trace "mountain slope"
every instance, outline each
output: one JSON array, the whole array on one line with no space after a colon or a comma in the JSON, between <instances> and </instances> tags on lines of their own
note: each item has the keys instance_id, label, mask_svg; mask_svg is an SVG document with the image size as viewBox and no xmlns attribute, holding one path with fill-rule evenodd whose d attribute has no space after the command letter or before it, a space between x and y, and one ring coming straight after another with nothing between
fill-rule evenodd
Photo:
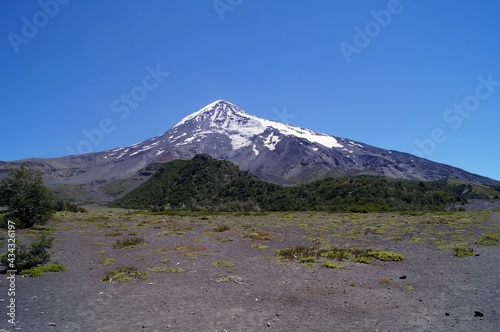
<instances>
[{"instance_id":1,"label":"mountain slope","mask_svg":"<svg viewBox=\"0 0 500 332\"><path fill-rule=\"evenodd\" d=\"M207 155L198 155L190 160L177 160L167 163L147 181L121 198L114 201L110 205L119 207L158 210L168 209L179 210L244 211L300 211L309 210L354 211L435 210L443 210L447 207L466 200L465 196L433 188L425 184L406 180L389 180L385 178L353 178L325 179L298 186L281 186L266 182L228 162L214 159Z\"/></svg>"},{"instance_id":2,"label":"mountain slope","mask_svg":"<svg viewBox=\"0 0 500 332\"><path fill-rule=\"evenodd\" d=\"M191 157L197 153L207 153L216 158L229 160L263 179L278 183L298 183L326 177L361 173L407 179L424 180L434 180L451 177L473 182L493 185L496 181L466 172L454 167L437 163L408 154L395 151L389 151L344 138L340 138L277 122L258 118L243 111L234 105L225 101L217 101L183 119L166 134L172 145L171 152L180 157Z\"/></svg>"},{"instance_id":3,"label":"mountain slope","mask_svg":"<svg viewBox=\"0 0 500 332\"><path fill-rule=\"evenodd\" d=\"M142 183L164 163L176 159L191 158L197 154L208 154L217 159L228 160L262 179L279 184L292 184L303 183L329 177L365 175L429 181L447 178L453 178L491 186L500 186L500 182L450 166L434 162L405 153L381 149L348 139L315 132L311 130L256 117L223 100L218 100L179 121L176 125L163 134L129 146L102 152L45 159L35 158L12 162L0 162L0 177L11 167L25 163L30 167L42 170L48 185L67 198L73 198L79 201L108 201L124 194Z\"/></svg>"}]
</instances>

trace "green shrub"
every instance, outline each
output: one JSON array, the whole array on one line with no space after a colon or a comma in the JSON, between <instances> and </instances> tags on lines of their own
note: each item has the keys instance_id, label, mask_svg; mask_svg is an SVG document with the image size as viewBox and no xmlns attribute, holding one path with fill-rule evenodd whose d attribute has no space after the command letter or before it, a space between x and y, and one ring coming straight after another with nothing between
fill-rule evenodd
<instances>
[{"instance_id":1,"label":"green shrub","mask_svg":"<svg viewBox=\"0 0 500 332\"><path fill-rule=\"evenodd\" d=\"M9 254L13 254L10 252L4 253L0 258L1 264L9 270L16 270L20 273L22 271L45 264L50 260L51 254L46 250L52 247L54 238L41 235L33 239L29 246L26 246L22 244L17 244L16 249L14 249L15 259L9 258Z\"/></svg>"},{"instance_id":2,"label":"green shrub","mask_svg":"<svg viewBox=\"0 0 500 332\"><path fill-rule=\"evenodd\" d=\"M11 220L16 221L16 229L30 228L35 225L47 222L54 214L54 202L53 193L44 185L41 171L29 169L24 163L19 169L11 168L7 177L0 181L0 206L6 206L7 210L2 212Z\"/></svg>"}]
</instances>

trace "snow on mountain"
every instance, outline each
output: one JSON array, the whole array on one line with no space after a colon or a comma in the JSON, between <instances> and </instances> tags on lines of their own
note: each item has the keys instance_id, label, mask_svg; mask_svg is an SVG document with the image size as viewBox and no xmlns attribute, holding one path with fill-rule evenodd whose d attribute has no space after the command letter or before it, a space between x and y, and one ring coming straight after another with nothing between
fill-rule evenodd
<instances>
[{"instance_id":1,"label":"snow on mountain","mask_svg":"<svg viewBox=\"0 0 500 332\"><path fill-rule=\"evenodd\" d=\"M198 111L184 118L172 128L176 132L192 120L197 124L189 138L184 139L184 143L178 141L182 136L177 137L175 140L177 144L184 144L190 143L198 138L203 138L210 133L218 133L227 135L231 141L233 150L240 149L251 145L253 137L261 135L269 128L277 129L281 134L288 136L293 136L305 139L312 143L317 143L329 148L342 148L343 146L333 137L329 135L315 132L311 130L297 127L275 121L262 119L247 113L236 106L226 101L221 100L217 100ZM266 143L266 147L272 151L281 138L275 137L273 133L269 133L264 139Z\"/></svg>"}]
</instances>

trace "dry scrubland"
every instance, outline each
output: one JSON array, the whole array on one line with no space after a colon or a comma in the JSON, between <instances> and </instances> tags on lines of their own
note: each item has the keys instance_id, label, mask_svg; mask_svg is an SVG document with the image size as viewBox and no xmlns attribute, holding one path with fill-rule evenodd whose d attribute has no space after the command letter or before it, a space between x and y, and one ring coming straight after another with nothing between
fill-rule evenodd
<instances>
[{"instance_id":1,"label":"dry scrubland","mask_svg":"<svg viewBox=\"0 0 500 332\"><path fill-rule=\"evenodd\" d=\"M215 214L160 215L114 209L104 209L83 213L58 213L47 226L18 232L18 238L27 239L43 232L54 236L53 260L67 266L64 272L47 272L40 277L17 278L17 330L7 324L5 305L0 306L1 327L8 331L467 331L495 331L500 325L500 269L499 260L500 216L493 212L418 213L414 214L386 213L368 214L311 212L307 213ZM0 299L7 299L7 285L3 277L0 283Z\"/></svg>"}]
</instances>

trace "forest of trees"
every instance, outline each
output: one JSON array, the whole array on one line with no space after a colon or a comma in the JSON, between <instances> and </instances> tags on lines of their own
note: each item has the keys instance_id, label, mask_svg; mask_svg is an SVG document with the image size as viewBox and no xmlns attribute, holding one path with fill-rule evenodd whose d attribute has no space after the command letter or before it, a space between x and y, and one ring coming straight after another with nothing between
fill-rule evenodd
<instances>
[{"instance_id":1,"label":"forest of trees","mask_svg":"<svg viewBox=\"0 0 500 332\"><path fill-rule=\"evenodd\" d=\"M426 182L392 179L381 177L360 177L330 178L296 186L282 186L264 181L228 162L214 159L207 155L198 155L190 160L175 160L166 164L153 175L150 179L128 194L110 203L111 206L139 209L162 210L166 209L177 210L244 211L296 211L313 210L362 212L408 210L442 210L467 202L467 188L446 185L446 182Z\"/></svg>"}]
</instances>

